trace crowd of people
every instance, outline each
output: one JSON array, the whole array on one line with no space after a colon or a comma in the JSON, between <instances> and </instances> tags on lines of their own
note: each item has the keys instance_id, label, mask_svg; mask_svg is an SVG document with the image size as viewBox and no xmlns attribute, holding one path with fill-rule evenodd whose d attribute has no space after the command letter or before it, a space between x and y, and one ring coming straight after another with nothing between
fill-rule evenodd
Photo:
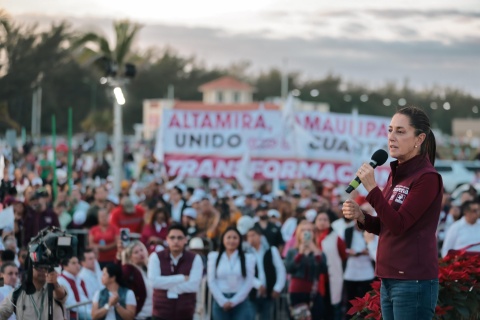
<instances>
[{"instance_id":1,"label":"crowd of people","mask_svg":"<svg viewBox=\"0 0 480 320\"><path fill-rule=\"evenodd\" d=\"M356 190L349 194L343 192L344 188L327 181L287 181L277 190L272 190L271 184L263 183L255 190L244 190L233 180L172 181L158 174L160 165L153 160L145 161L138 179L123 180L119 194L113 192L112 182L102 161L89 172L76 170L73 188L60 179L54 193L52 171L44 161L27 152L20 157L5 159L0 194L3 212L13 210L13 225L5 225L2 230L1 255L1 269L4 285L0 290L0 319L46 319L45 296L45 283L54 283L54 319L160 319L205 319L209 314L214 320L231 319L278 319L282 318L347 319L351 300L365 294L376 277L375 268L379 244L377 218L386 223L394 236L418 221L413 215L399 223L386 221L374 208L382 194L372 201L374 187L359 170L359 175L369 191L369 197ZM436 231L438 251L445 257L451 250L480 251L480 197L473 186L454 200L444 191ZM78 255L64 259L53 273L45 266L33 264L29 256L28 244L43 228L52 226L67 230L79 237ZM359 208L349 221L349 203ZM56 169L63 169L60 161Z\"/></svg>"}]
</instances>

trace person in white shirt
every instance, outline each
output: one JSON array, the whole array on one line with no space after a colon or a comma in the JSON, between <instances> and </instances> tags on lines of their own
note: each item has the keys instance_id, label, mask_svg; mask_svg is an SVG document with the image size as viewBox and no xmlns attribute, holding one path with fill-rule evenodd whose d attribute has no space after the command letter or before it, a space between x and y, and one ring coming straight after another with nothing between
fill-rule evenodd
<instances>
[{"instance_id":1,"label":"person in white shirt","mask_svg":"<svg viewBox=\"0 0 480 320\"><path fill-rule=\"evenodd\" d=\"M203 272L203 264L200 256L190 251L184 250L187 243L187 233L184 227L178 224L173 224L168 228L167 241L168 247L164 250L159 252L155 252L150 255L148 265L148 278L152 285L154 290L153 295L153 305L152 320L161 319L190 320L194 317L196 302L196 293L200 288Z\"/></svg>"},{"instance_id":2,"label":"person in white shirt","mask_svg":"<svg viewBox=\"0 0 480 320\"><path fill-rule=\"evenodd\" d=\"M479 203L474 201L469 200L464 202L461 206L461 213L463 217L451 225L446 234L442 249L442 257L446 256L450 250L457 250L466 249L466 251L475 252L480 252L480 220L479 222L480 207Z\"/></svg>"},{"instance_id":3,"label":"person in white shirt","mask_svg":"<svg viewBox=\"0 0 480 320\"><path fill-rule=\"evenodd\" d=\"M71 258L62 260L61 264L63 269L58 279L58 283L66 288L68 296L66 303L66 307L68 308L79 303L87 302L89 301L87 289L84 281L78 276L81 267L77 257L73 257ZM84 319L90 319L91 305L84 305L86 306L77 307L70 309L70 318L77 319L77 318Z\"/></svg>"},{"instance_id":4,"label":"person in white shirt","mask_svg":"<svg viewBox=\"0 0 480 320\"><path fill-rule=\"evenodd\" d=\"M101 280L102 276L102 272L99 263L96 258L95 253L92 249L86 248L80 258L82 268L78 276L82 280L84 281L87 291L88 297L92 298L95 292L103 288Z\"/></svg>"},{"instance_id":5,"label":"person in white shirt","mask_svg":"<svg viewBox=\"0 0 480 320\"><path fill-rule=\"evenodd\" d=\"M12 291L16 288L18 281L18 277L19 273L18 268L16 264L12 262L4 262L1 267L0 272L4 280L4 286L0 288L0 302L7 298ZM8 320L15 320L16 317L14 313Z\"/></svg>"},{"instance_id":6,"label":"person in white shirt","mask_svg":"<svg viewBox=\"0 0 480 320\"><path fill-rule=\"evenodd\" d=\"M348 256L344 273L345 287L348 305L347 310L352 306L350 301L358 297L363 297L367 292L371 290L371 284L375 277L375 272L373 263L375 259L376 250L378 242L378 237L374 237L373 240L370 240L371 236L367 237L369 243L366 242L366 238L364 235L364 231L360 230L356 223L354 226L350 227L345 230L345 239L346 249ZM347 320L351 318L351 316L347 316Z\"/></svg>"},{"instance_id":7,"label":"person in white shirt","mask_svg":"<svg viewBox=\"0 0 480 320\"><path fill-rule=\"evenodd\" d=\"M172 222L181 223L182 221L183 212L186 207L186 204L182 197L183 192L181 188L177 186L176 186L171 189L169 194L170 196L169 200L170 200L168 206L170 210L170 217Z\"/></svg>"},{"instance_id":8,"label":"person in white shirt","mask_svg":"<svg viewBox=\"0 0 480 320\"><path fill-rule=\"evenodd\" d=\"M214 299L213 308L212 306L213 319L217 320L230 319L254 319L255 315L254 309L248 297L253 285L255 270L255 258L250 254L244 253L241 247L242 239L240 232L234 227L229 227L222 235L218 252L212 252L208 255L207 270L207 277L208 285Z\"/></svg>"},{"instance_id":9,"label":"person in white shirt","mask_svg":"<svg viewBox=\"0 0 480 320\"><path fill-rule=\"evenodd\" d=\"M282 259L278 250L275 246L270 246L262 242L262 231L257 228L252 228L247 233L247 240L250 245L250 252L256 257L256 265L255 276L253 284L254 290L250 293L250 297L255 305L257 313L261 319L271 319L272 310L274 302L274 299L278 299L285 285L286 277L286 270Z\"/></svg>"},{"instance_id":10,"label":"person in white shirt","mask_svg":"<svg viewBox=\"0 0 480 320\"><path fill-rule=\"evenodd\" d=\"M103 268L102 283L106 288L96 292L93 298L92 310L91 314L93 320L97 320L101 319L108 320L115 320L119 319L126 320L134 320L136 307L136 300L133 291L121 285L122 273L121 265L110 263Z\"/></svg>"}]
</instances>

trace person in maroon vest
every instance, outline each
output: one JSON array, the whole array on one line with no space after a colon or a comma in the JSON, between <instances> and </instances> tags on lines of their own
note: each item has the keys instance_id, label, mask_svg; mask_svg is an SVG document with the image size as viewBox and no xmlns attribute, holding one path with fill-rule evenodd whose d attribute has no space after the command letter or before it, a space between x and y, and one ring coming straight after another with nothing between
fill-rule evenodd
<instances>
[{"instance_id":1,"label":"person in maroon vest","mask_svg":"<svg viewBox=\"0 0 480 320\"><path fill-rule=\"evenodd\" d=\"M78 275L81 268L79 261L77 257L73 257L69 259L65 259L61 261L62 268L62 272L58 278L58 283L67 289L67 296L66 307L68 308L73 305L80 303L89 301L88 292L84 282ZM71 309L70 316L70 320L79 319L90 319L91 308L90 304L85 306Z\"/></svg>"},{"instance_id":2,"label":"person in maroon vest","mask_svg":"<svg viewBox=\"0 0 480 320\"><path fill-rule=\"evenodd\" d=\"M381 306L383 319L433 319L437 301L439 286L438 276L439 272L436 230L442 205L443 185L441 177L433 166L436 154L436 141L430 126L430 122L425 112L415 107L401 108L393 117L389 126L388 141L390 156L398 160L390 163L391 172L383 192L377 185L373 168L368 164L363 164L357 174L368 193L366 199L377 212L377 217L365 214L355 202L348 200L343 204L343 213L346 218L356 220L360 228L379 236L376 264L376 276L382 279L381 292Z\"/></svg>"},{"instance_id":3,"label":"person in maroon vest","mask_svg":"<svg viewBox=\"0 0 480 320\"><path fill-rule=\"evenodd\" d=\"M154 289L153 296L153 320L189 320L193 319L196 303L196 293L199 289L203 273L203 264L201 259L197 254L184 250L187 243L187 233L184 227L177 224L169 226L167 237L168 249L160 252L155 252L150 255L148 266L148 279L152 284Z\"/></svg>"}]
</instances>

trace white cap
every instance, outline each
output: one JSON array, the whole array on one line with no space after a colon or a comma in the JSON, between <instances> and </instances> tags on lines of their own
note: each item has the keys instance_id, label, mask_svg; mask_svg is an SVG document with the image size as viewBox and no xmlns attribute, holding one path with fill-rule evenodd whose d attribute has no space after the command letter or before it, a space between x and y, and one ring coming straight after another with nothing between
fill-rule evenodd
<instances>
[{"instance_id":1,"label":"white cap","mask_svg":"<svg viewBox=\"0 0 480 320\"><path fill-rule=\"evenodd\" d=\"M299 207L303 208L307 208L311 203L311 199L307 198L303 199L301 199L298 204Z\"/></svg>"},{"instance_id":2,"label":"white cap","mask_svg":"<svg viewBox=\"0 0 480 320\"><path fill-rule=\"evenodd\" d=\"M112 193L109 193L106 199L108 201L112 203L117 206L119 205L119 197Z\"/></svg>"},{"instance_id":3,"label":"white cap","mask_svg":"<svg viewBox=\"0 0 480 320\"><path fill-rule=\"evenodd\" d=\"M235 206L237 207L241 207L245 206L245 198L247 197L243 196L238 196L240 197L237 197L234 201Z\"/></svg>"},{"instance_id":4,"label":"white cap","mask_svg":"<svg viewBox=\"0 0 480 320\"><path fill-rule=\"evenodd\" d=\"M191 219L196 219L197 217L197 213L195 209L189 207L184 209L183 214L185 216L193 218Z\"/></svg>"},{"instance_id":5,"label":"white cap","mask_svg":"<svg viewBox=\"0 0 480 320\"><path fill-rule=\"evenodd\" d=\"M270 209L269 211L268 209L268 215L269 217L273 217L280 218L280 212L278 210L274 209Z\"/></svg>"},{"instance_id":6,"label":"white cap","mask_svg":"<svg viewBox=\"0 0 480 320\"><path fill-rule=\"evenodd\" d=\"M220 184L218 182L211 180L210 179L209 185L209 189L218 189L220 188Z\"/></svg>"},{"instance_id":7,"label":"white cap","mask_svg":"<svg viewBox=\"0 0 480 320\"><path fill-rule=\"evenodd\" d=\"M41 178L40 177L36 177L32 179L31 185L34 186L43 186L43 182Z\"/></svg>"},{"instance_id":8,"label":"white cap","mask_svg":"<svg viewBox=\"0 0 480 320\"><path fill-rule=\"evenodd\" d=\"M187 188L188 187L184 184L177 184L176 187L180 189L181 191L182 189L182 193L186 192Z\"/></svg>"},{"instance_id":9,"label":"white cap","mask_svg":"<svg viewBox=\"0 0 480 320\"><path fill-rule=\"evenodd\" d=\"M227 193L229 197L236 197L240 196L240 192L239 191L235 189L232 189L227 192Z\"/></svg>"},{"instance_id":10,"label":"white cap","mask_svg":"<svg viewBox=\"0 0 480 320\"><path fill-rule=\"evenodd\" d=\"M262 200L269 203L273 202L273 197L270 195L262 195L261 197L261 201Z\"/></svg>"},{"instance_id":11,"label":"white cap","mask_svg":"<svg viewBox=\"0 0 480 320\"><path fill-rule=\"evenodd\" d=\"M200 202L202 199L203 198L197 195L193 194L189 199L187 202L188 205L191 206L195 203Z\"/></svg>"},{"instance_id":12,"label":"white cap","mask_svg":"<svg viewBox=\"0 0 480 320\"><path fill-rule=\"evenodd\" d=\"M189 247L189 249L193 249L202 250L204 249L204 244L201 238L197 237L195 237L191 239L188 245Z\"/></svg>"},{"instance_id":13,"label":"white cap","mask_svg":"<svg viewBox=\"0 0 480 320\"><path fill-rule=\"evenodd\" d=\"M313 223L315 219L315 218L317 215L317 211L314 209L310 209L305 212L305 217L307 221L308 219L308 221Z\"/></svg>"},{"instance_id":14,"label":"white cap","mask_svg":"<svg viewBox=\"0 0 480 320\"><path fill-rule=\"evenodd\" d=\"M240 234L244 235L254 226L255 222L252 217L248 216L242 216L237 222L237 228L240 233Z\"/></svg>"},{"instance_id":15,"label":"white cap","mask_svg":"<svg viewBox=\"0 0 480 320\"><path fill-rule=\"evenodd\" d=\"M56 172L57 180L59 184L63 184L67 182L67 172L65 170L61 169L56 169Z\"/></svg>"},{"instance_id":16,"label":"white cap","mask_svg":"<svg viewBox=\"0 0 480 320\"><path fill-rule=\"evenodd\" d=\"M200 189L195 189L193 193L193 196L198 196L196 197L202 198L206 196L208 194L204 191L206 190Z\"/></svg>"}]
</instances>

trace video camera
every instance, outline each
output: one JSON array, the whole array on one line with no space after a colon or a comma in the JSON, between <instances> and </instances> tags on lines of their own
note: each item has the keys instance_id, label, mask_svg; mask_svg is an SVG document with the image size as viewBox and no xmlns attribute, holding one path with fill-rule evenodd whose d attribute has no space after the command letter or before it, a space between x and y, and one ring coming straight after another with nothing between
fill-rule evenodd
<instances>
[{"instance_id":1,"label":"video camera","mask_svg":"<svg viewBox=\"0 0 480 320\"><path fill-rule=\"evenodd\" d=\"M38 235L34 238L33 238L29 244L29 255L33 265L39 265L58 266L62 260L70 258L77 255L77 246L78 242L77 238L56 227L47 227L40 231Z\"/></svg>"}]
</instances>

